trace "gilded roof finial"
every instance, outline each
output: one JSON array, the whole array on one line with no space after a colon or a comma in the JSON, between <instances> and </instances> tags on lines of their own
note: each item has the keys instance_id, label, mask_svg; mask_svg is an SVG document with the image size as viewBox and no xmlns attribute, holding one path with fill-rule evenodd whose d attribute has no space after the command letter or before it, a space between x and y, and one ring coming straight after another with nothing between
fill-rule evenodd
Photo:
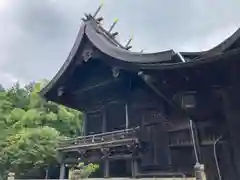
<instances>
[{"instance_id":1,"label":"gilded roof finial","mask_svg":"<svg viewBox=\"0 0 240 180\"><path fill-rule=\"evenodd\" d=\"M111 32L116 25L118 21L118 19L115 19L112 25L111 25L109 30L108 33L112 33Z\"/></svg>"}]
</instances>

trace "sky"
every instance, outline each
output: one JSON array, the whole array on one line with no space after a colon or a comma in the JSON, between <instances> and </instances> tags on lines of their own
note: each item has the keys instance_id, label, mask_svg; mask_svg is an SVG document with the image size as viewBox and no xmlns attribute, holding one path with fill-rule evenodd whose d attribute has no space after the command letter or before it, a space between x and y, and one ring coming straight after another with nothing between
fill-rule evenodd
<instances>
[{"instance_id":1,"label":"sky","mask_svg":"<svg viewBox=\"0 0 240 180\"><path fill-rule=\"evenodd\" d=\"M9 88L14 82L18 81L22 84L43 79L51 79L63 64L72 47L81 23L81 19L85 13L94 13L102 1L98 0L0 0L0 83ZM133 47L133 51L141 51L152 52L173 49L177 51L197 51L206 50L215 46L228 37L240 27L240 0L104 0L104 6L99 15L104 17L104 27L108 29L114 19L118 18L120 20L114 30L120 33L117 39L124 44L133 35L133 40L131 44Z\"/></svg>"}]
</instances>

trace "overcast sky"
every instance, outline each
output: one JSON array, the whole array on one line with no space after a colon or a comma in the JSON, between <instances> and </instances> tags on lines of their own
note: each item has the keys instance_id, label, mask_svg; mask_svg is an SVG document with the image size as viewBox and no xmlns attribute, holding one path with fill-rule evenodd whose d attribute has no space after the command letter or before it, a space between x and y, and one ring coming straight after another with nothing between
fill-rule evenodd
<instances>
[{"instance_id":1,"label":"overcast sky","mask_svg":"<svg viewBox=\"0 0 240 180\"><path fill-rule=\"evenodd\" d=\"M64 62L70 51L76 37L84 13L93 13L101 2L98 0L0 0L0 82L8 87L17 80L23 83L44 78L51 79ZM219 43L235 31L240 27L240 0L105 0L103 8L100 13L104 18L104 25L107 29L114 19L118 18L120 21L115 29L120 33L119 40L124 44L132 34L134 38L132 44L136 52L144 49L151 52L172 49L179 51L196 51L209 49Z\"/></svg>"}]
</instances>

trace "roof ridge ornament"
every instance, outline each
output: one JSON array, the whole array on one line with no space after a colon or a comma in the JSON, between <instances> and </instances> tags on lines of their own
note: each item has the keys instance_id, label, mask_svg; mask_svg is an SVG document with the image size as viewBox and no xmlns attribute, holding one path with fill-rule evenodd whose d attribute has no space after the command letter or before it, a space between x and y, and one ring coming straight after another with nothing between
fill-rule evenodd
<instances>
[{"instance_id":1,"label":"roof ridge ornament","mask_svg":"<svg viewBox=\"0 0 240 180\"><path fill-rule=\"evenodd\" d=\"M140 53L142 53L148 49L145 48L143 49L141 49Z\"/></svg>"},{"instance_id":2,"label":"roof ridge ornament","mask_svg":"<svg viewBox=\"0 0 240 180\"><path fill-rule=\"evenodd\" d=\"M113 32L115 33L111 33L111 37L114 38L120 33L117 32Z\"/></svg>"},{"instance_id":3,"label":"roof ridge ornament","mask_svg":"<svg viewBox=\"0 0 240 180\"><path fill-rule=\"evenodd\" d=\"M133 47L128 45L132 42L133 38L132 35L129 40L127 42L125 46L125 50L126 48L128 50L132 48Z\"/></svg>"},{"instance_id":4,"label":"roof ridge ornament","mask_svg":"<svg viewBox=\"0 0 240 180\"><path fill-rule=\"evenodd\" d=\"M99 23L100 22L103 20L103 17L96 18L98 14L102 8L104 4L102 2L98 7L97 9L93 15L91 14L84 13L84 16L86 17L82 18L83 21L94 20Z\"/></svg>"},{"instance_id":5,"label":"roof ridge ornament","mask_svg":"<svg viewBox=\"0 0 240 180\"><path fill-rule=\"evenodd\" d=\"M110 29L108 31L109 35L113 29L116 25L119 20L117 19L116 18L110 27Z\"/></svg>"},{"instance_id":6,"label":"roof ridge ornament","mask_svg":"<svg viewBox=\"0 0 240 180\"><path fill-rule=\"evenodd\" d=\"M104 4L103 2L102 2L95 12L92 17L95 18L96 18L97 14L99 13L102 8Z\"/></svg>"},{"instance_id":7,"label":"roof ridge ornament","mask_svg":"<svg viewBox=\"0 0 240 180\"><path fill-rule=\"evenodd\" d=\"M84 13L85 18L84 16L82 19L84 22L90 20L91 18L91 14Z\"/></svg>"},{"instance_id":8,"label":"roof ridge ornament","mask_svg":"<svg viewBox=\"0 0 240 180\"><path fill-rule=\"evenodd\" d=\"M103 17L97 17L98 14L102 8L104 4L102 2L98 7L94 14L90 14L84 13L85 17L81 19L84 21L84 22L93 20L97 25L98 28L100 29L99 32L102 31L103 31L103 34L109 38L118 46L123 49L128 50L129 50L133 47L129 45L133 39L132 37L128 40L125 46L123 45L114 38L120 33L116 32L111 33L118 22L119 20L116 18L111 25L109 29L110 30L106 30L103 26L102 28L101 23L104 19Z\"/></svg>"},{"instance_id":9,"label":"roof ridge ornament","mask_svg":"<svg viewBox=\"0 0 240 180\"><path fill-rule=\"evenodd\" d=\"M102 17L98 17L97 19L96 17L96 22L99 23L100 23L105 19Z\"/></svg>"}]
</instances>

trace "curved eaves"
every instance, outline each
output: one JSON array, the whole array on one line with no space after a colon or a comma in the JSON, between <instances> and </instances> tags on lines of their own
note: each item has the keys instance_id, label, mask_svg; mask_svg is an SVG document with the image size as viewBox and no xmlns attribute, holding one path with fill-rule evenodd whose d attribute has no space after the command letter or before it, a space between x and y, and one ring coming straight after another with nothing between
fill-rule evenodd
<instances>
[{"instance_id":1,"label":"curved eaves","mask_svg":"<svg viewBox=\"0 0 240 180\"><path fill-rule=\"evenodd\" d=\"M223 48L220 48L221 44L214 49L205 52L187 53L187 54L192 56L201 55L191 61L183 62L181 61L177 62L172 59L178 55L172 50L156 53L140 53L132 52L117 46L113 43L105 36L103 32L96 31L96 26L90 22L86 24L85 35L86 33L87 37L92 44L103 53L113 58L113 59L120 60L126 62L131 63L138 69L154 70L155 69L168 69L181 68L198 65L205 63L211 62L216 60L223 59L224 57L232 54L233 55L240 52L237 50L232 50L224 54L223 52ZM230 47L240 36L240 29L239 31L222 43L229 45L224 48ZM215 53L209 53L214 50ZM203 55L208 54L208 57Z\"/></svg>"},{"instance_id":2,"label":"curved eaves","mask_svg":"<svg viewBox=\"0 0 240 180\"><path fill-rule=\"evenodd\" d=\"M40 94L43 98L47 93L47 92L55 86L55 84L56 84L61 81L61 77L63 77L67 72L67 71L72 63L73 63L73 60L80 46L82 40L84 36L85 28L85 24L82 24L78 33L77 38L73 46L73 47L70 52L69 55L64 63L60 69L50 82L41 90Z\"/></svg>"},{"instance_id":3,"label":"curved eaves","mask_svg":"<svg viewBox=\"0 0 240 180\"><path fill-rule=\"evenodd\" d=\"M154 53L144 53L132 52L120 47L119 47L110 41L109 38L104 35L104 32L98 31L95 22L89 22L86 24L86 28L85 32L88 38L94 45L98 49L103 53L113 58L114 59L132 63L137 66L146 67L150 67L157 66L153 68L159 68L163 66L169 66L177 64L181 66L187 63L194 64L201 63L204 61L204 57L210 57L214 55L220 54L230 49L235 42L240 39L240 28L235 33L220 44L210 50L198 52L183 52L181 53L184 57L189 59L189 61L185 63L180 62L182 61L177 62L173 60L174 54L176 58L176 53L172 50ZM196 62L200 60L202 62Z\"/></svg>"},{"instance_id":4,"label":"curved eaves","mask_svg":"<svg viewBox=\"0 0 240 180\"><path fill-rule=\"evenodd\" d=\"M199 57L207 55L209 55L217 53L225 52L225 51L230 49L234 43L240 39L240 28L238 29L230 36L222 42L214 47L210 49L205 51L195 52L181 52L182 55L188 57L195 57L199 56Z\"/></svg>"},{"instance_id":5,"label":"curved eaves","mask_svg":"<svg viewBox=\"0 0 240 180\"><path fill-rule=\"evenodd\" d=\"M194 61L183 62L173 63L166 63L152 64L138 65L136 66L140 69L147 70L159 70L174 69L178 68L195 67L199 65L205 64L206 63L210 63L216 61L220 61L228 59L230 57L236 57L235 59L237 60L240 54L240 49L233 49L235 50L231 50L225 53L224 52L212 55L213 56L203 57L198 59Z\"/></svg>"},{"instance_id":6,"label":"curved eaves","mask_svg":"<svg viewBox=\"0 0 240 180\"><path fill-rule=\"evenodd\" d=\"M92 23L87 23L85 32L88 38L93 44L93 45L103 53L115 59L131 63L146 63L146 64L150 63L163 62L170 61L172 60L172 56L176 54L174 52L173 50L165 51L157 53L144 53L132 52L125 49L119 47L110 42L103 34L103 33L98 32Z\"/></svg>"},{"instance_id":7,"label":"curved eaves","mask_svg":"<svg viewBox=\"0 0 240 180\"><path fill-rule=\"evenodd\" d=\"M224 41L215 47L209 50L208 53L211 52L215 53L215 52L219 53L217 52L223 52L231 48L231 47L236 41L240 39L240 28L236 31L229 37Z\"/></svg>"},{"instance_id":8,"label":"curved eaves","mask_svg":"<svg viewBox=\"0 0 240 180\"><path fill-rule=\"evenodd\" d=\"M130 63L135 66L139 69L153 70L162 69L170 69L186 67L193 66L217 60L223 56L227 56L229 54L234 54L239 53L239 51L235 51L224 54L222 54L225 50L229 49L236 41L240 39L240 28L231 36L223 42L217 46L207 51L197 52L182 52L181 54L184 56L189 56L194 57L195 61L181 62L182 61L177 62L172 59L175 54L176 57L176 53L172 50L155 53L143 53L131 52L123 48L119 47L110 41L107 37L103 35L105 33L96 31L96 24L93 25L93 22L85 22L81 27L78 33L77 38L69 55L67 59L63 65L51 81L41 90L40 95L45 96L49 90L53 88L56 84L60 82L62 78L68 71L69 67L70 67L83 39L85 34L88 38L94 45L97 48L103 53L117 60L123 61L127 63ZM205 59L205 55L210 55Z\"/></svg>"}]
</instances>

